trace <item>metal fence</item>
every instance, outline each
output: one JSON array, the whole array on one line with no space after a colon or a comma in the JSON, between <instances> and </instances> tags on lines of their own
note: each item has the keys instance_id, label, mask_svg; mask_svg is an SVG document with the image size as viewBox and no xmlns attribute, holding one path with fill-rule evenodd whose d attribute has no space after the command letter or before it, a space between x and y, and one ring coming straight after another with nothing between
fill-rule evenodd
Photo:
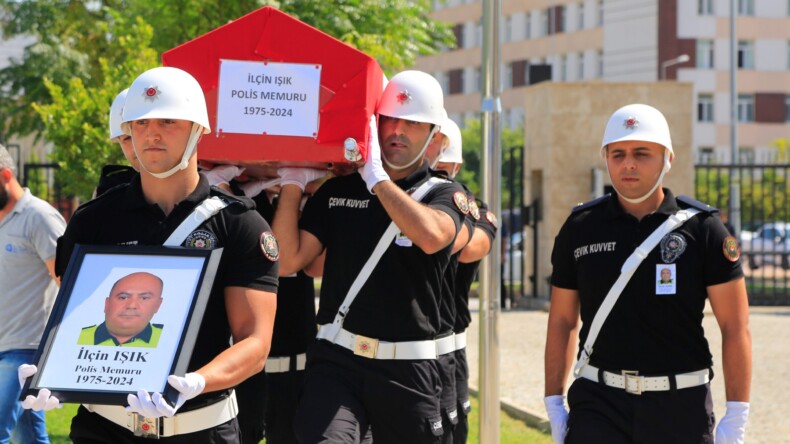
<instances>
[{"instance_id":1,"label":"metal fence","mask_svg":"<svg viewBox=\"0 0 790 444\"><path fill-rule=\"evenodd\" d=\"M695 166L695 198L720 209L722 218L731 228L730 189L738 190L741 232L736 234L740 241L750 305L790 305L790 164L776 165L742 165L711 164Z\"/></svg>"}]
</instances>

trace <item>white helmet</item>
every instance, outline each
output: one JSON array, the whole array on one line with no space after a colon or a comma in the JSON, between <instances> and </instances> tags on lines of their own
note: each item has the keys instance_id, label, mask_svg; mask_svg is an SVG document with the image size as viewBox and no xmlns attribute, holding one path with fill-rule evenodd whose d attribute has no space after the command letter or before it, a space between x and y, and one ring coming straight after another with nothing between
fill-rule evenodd
<instances>
[{"instance_id":1,"label":"white helmet","mask_svg":"<svg viewBox=\"0 0 790 444\"><path fill-rule=\"evenodd\" d=\"M663 114L655 108L645 104L631 104L622 107L614 112L607 123L601 146L600 155L606 161L606 149L609 144L622 141L639 141L655 143L664 147L664 167L652 189L646 194L638 198L627 198L615 189L625 201L636 204L646 200L657 188L661 183L664 176L671 168L671 161L674 155L668 124Z\"/></svg>"},{"instance_id":2,"label":"white helmet","mask_svg":"<svg viewBox=\"0 0 790 444\"><path fill-rule=\"evenodd\" d=\"M187 168L189 159L194 152L201 134L206 134L210 132L210 128L205 98L201 87L192 75L180 69L171 67L157 67L143 73L135 79L128 91L122 115L121 125L125 133L131 134L130 122L145 119L170 119L185 120L193 122L192 131L180 163L164 173L153 173L148 171L141 158L140 166L149 173L158 178L166 178L178 171Z\"/></svg>"},{"instance_id":3,"label":"white helmet","mask_svg":"<svg viewBox=\"0 0 790 444\"><path fill-rule=\"evenodd\" d=\"M441 128L440 132L446 136L449 141L449 144L439 157L437 162L454 163L460 164L463 163L462 150L462 137L460 129L456 123L451 119L447 118Z\"/></svg>"},{"instance_id":4,"label":"white helmet","mask_svg":"<svg viewBox=\"0 0 790 444\"><path fill-rule=\"evenodd\" d=\"M658 110L648 105L640 104L631 104L622 107L613 113L607 124L601 146L601 155L605 157L604 152L607 145L611 143L630 140L652 142L663 146L674 156L668 124L663 114Z\"/></svg>"},{"instance_id":5,"label":"white helmet","mask_svg":"<svg viewBox=\"0 0 790 444\"><path fill-rule=\"evenodd\" d=\"M382 93L377 109L377 114L413 121L430 123L439 126L443 123L444 117L443 92L440 84L434 77L424 72L413 70L407 70L397 74L390 79Z\"/></svg>"},{"instance_id":6,"label":"white helmet","mask_svg":"<svg viewBox=\"0 0 790 444\"><path fill-rule=\"evenodd\" d=\"M377 109L377 114L400 119L433 124L433 128L419 154L405 165L396 165L390 162L382 152L382 159L386 165L395 170L402 170L408 168L421 159L434 136L439 130L444 121L446 114L443 103L443 92L440 84L434 77L424 72L413 70L407 70L397 74L390 79L382 93Z\"/></svg>"},{"instance_id":7,"label":"white helmet","mask_svg":"<svg viewBox=\"0 0 790 444\"><path fill-rule=\"evenodd\" d=\"M121 127L122 114L125 101L129 89L127 88L118 94L113 101L110 109L109 120L109 130L110 140L114 141L120 136L125 135Z\"/></svg>"}]
</instances>

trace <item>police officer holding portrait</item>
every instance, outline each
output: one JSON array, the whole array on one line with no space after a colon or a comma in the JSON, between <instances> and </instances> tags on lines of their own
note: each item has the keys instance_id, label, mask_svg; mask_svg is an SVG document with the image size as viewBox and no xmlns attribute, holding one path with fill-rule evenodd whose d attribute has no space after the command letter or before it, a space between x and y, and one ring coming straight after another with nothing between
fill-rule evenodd
<instances>
[{"instance_id":1,"label":"police officer holding portrait","mask_svg":"<svg viewBox=\"0 0 790 444\"><path fill-rule=\"evenodd\" d=\"M439 312L443 275L453 252L454 242L466 216L466 197L460 185L433 176L424 160L426 148L438 132L444 118L442 88L434 78L420 71L404 71L394 76L386 86L377 109L378 125L373 117L366 164L355 174L329 179L306 203L301 219L297 220L302 191L312 176L301 169L281 169L282 188L273 227L281 246L281 274L290 274L305 267L322 253L326 253L318 315L318 340L309 348L305 383L296 416L296 432L300 443L334 442L359 442L370 427L375 443L439 443L443 432L439 401L441 389L436 340L441 331Z\"/></svg>"},{"instance_id":2,"label":"police officer holding portrait","mask_svg":"<svg viewBox=\"0 0 790 444\"><path fill-rule=\"evenodd\" d=\"M714 443L714 420L710 387L712 356L702 328L703 310L708 300L722 332L722 354L727 410L715 430L716 444L742 443L748 414L751 371L751 341L748 326L748 301L737 243L718 218L714 208L661 187L663 176L669 171L674 155L668 124L659 110L644 104L631 104L614 111L606 127L600 150L616 193L576 206L556 237L552 258L552 290L545 356L545 402L555 443ZM565 382L572 365L577 330L579 334L579 356L573 371L575 378L567 393L569 414L565 406ZM664 269L670 270L672 279L662 283L661 274Z\"/></svg>"},{"instance_id":3,"label":"police officer holding portrait","mask_svg":"<svg viewBox=\"0 0 790 444\"><path fill-rule=\"evenodd\" d=\"M58 246L57 271L62 275L74 245L171 245L189 248L224 248L186 375L170 375L167 382L179 392L177 404L170 406L159 393L150 394L143 390L128 396L129 406L82 405L72 421L70 437L76 444L104 442L125 443L150 442L138 436L157 437L168 443L239 443L240 439L236 418L237 406L232 388L263 368L269 350L276 303L278 252L268 225L254 210L254 205L249 199L233 196L209 185L207 179L198 173L196 147L201 136L210 132L204 96L200 86L190 74L177 68L162 67L149 70L137 77L130 87L123 113L124 130L131 135L136 156L140 163L140 173L129 184L116 187L84 205L72 218ZM59 406L44 388L37 398L29 397L23 402L28 408L47 409ZM20 377L35 372L35 366L20 367Z\"/></svg>"}]
</instances>

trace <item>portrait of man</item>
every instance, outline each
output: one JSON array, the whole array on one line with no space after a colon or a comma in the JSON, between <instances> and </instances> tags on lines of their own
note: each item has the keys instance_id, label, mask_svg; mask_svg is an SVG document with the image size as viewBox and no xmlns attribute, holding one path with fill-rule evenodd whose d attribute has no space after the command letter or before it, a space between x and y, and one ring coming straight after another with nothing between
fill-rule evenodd
<instances>
[{"instance_id":1,"label":"portrait of man","mask_svg":"<svg viewBox=\"0 0 790 444\"><path fill-rule=\"evenodd\" d=\"M661 284L671 284L672 282L672 273L670 269L668 268L664 268L660 270L660 279L658 283Z\"/></svg>"},{"instance_id":2,"label":"portrait of man","mask_svg":"<svg viewBox=\"0 0 790 444\"><path fill-rule=\"evenodd\" d=\"M162 300L163 283L162 279L150 273L144 272L136 272L125 276L115 282L104 304L105 321L100 324L82 328L77 345L125 346L130 347L148 347L152 348L157 346L163 328L163 324L151 324L151 319L161 306Z\"/></svg>"}]
</instances>

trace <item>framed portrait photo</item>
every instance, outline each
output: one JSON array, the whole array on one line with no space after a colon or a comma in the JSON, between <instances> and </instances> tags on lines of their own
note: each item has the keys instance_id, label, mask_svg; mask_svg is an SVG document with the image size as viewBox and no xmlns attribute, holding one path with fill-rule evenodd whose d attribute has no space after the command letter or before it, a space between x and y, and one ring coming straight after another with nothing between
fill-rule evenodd
<instances>
[{"instance_id":1,"label":"framed portrait photo","mask_svg":"<svg viewBox=\"0 0 790 444\"><path fill-rule=\"evenodd\" d=\"M127 395L140 389L163 393L167 400L174 404L178 394L166 381L170 374L185 375L198 333L223 249L211 250L156 246L93 246L77 245L71 257L34 361L38 368L37 373L28 379L22 391L21 400L28 395L37 396L39 389L48 388L61 402L115 405L127 405Z\"/></svg>"}]
</instances>

